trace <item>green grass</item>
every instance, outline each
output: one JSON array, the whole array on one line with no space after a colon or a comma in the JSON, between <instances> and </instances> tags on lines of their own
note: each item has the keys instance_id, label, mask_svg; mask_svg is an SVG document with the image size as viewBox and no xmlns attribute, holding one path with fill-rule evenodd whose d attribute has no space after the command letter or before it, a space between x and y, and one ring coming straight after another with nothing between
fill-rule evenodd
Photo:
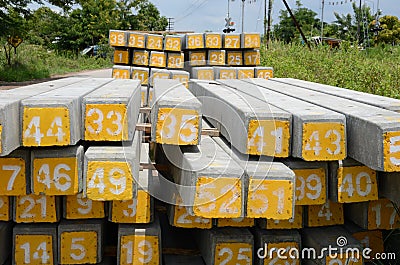
<instances>
[{"instance_id":1,"label":"green grass","mask_svg":"<svg viewBox=\"0 0 400 265\"><path fill-rule=\"evenodd\" d=\"M12 66L7 66L5 59L4 51L0 53L0 81L11 82L15 82L26 81L35 79L48 78L52 76L74 72L112 67L111 59L107 58L106 59L83 56L78 56L67 53L61 53L63 54L48 51L39 46L23 44L17 49L17 55L13 55Z\"/></svg>"},{"instance_id":2,"label":"green grass","mask_svg":"<svg viewBox=\"0 0 400 265\"><path fill-rule=\"evenodd\" d=\"M262 50L262 64L266 66L270 66L274 67L275 77L287 77L301 79L371 93L396 98L400 98L400 47L379 47L373 48L363 51L343 45L342 49L331 49L326 46L313 47L311 52L306 46L298 44L291 44L287 45L279 42L272 42L267 50Z\"/></svg>"}]
</instances>

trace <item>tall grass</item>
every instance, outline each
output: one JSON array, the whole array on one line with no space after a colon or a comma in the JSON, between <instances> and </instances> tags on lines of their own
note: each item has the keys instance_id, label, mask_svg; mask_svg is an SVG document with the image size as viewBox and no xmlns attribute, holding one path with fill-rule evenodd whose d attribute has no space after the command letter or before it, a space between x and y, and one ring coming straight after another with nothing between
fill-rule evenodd
<instances>
[{"instance_id":1,"label":"tall grass","mask_svg":"<svg viewBox=\"0 0 400 265\"><path fill-rule=\"evenodd\" d=\"M48 51L39 46L23 44L17 49L17 54L13 55L12 65L8 66L5 60L4 51L0 53L0 81L12 82L13 81L25 81L34 79L47 78L56 75L64 74L72 72L77 72L85 70L99 69L113 66L109 58L105 58L107 59L75 55L70 53L57 53L53 51Z\"/></svg>"},{"instance_id":2,"label":"tall grass","mask_svg":"<svg viewBox=\"0 0 400 265\"><path fill-rule=\"evenodd\" d=\"M301 79L371 93L396 98L400 98L400 47L393 47L389 46L372 48L364 51L359 51L358 49L343 45L341 49L331 49L327 46L312 47L311 51L305 46L298 44L284 44L280 42L272 42L268 50L262 49L262 64L268 66L274 67L275 77L288 77Z\"/></svg>"}]
</instances>

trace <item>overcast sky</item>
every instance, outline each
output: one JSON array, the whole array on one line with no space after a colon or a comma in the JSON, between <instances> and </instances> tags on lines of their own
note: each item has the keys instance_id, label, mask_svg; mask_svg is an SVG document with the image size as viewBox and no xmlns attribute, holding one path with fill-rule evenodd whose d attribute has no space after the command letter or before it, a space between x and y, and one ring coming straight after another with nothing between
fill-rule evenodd
<instances>
[{"instance_id":1,"label":"overcast sky","mask_svg":"<svg viewBox=\"0 0 400 265\"><path fill-rule=\"evenodd\" d=\"M203 32L206 30L210 30L219 32L224 28L225 22L224 18L227 16L228 0L149 0L157 6L163 16L175 18L175 25L174 29L178 31L191 30L189 31ZM246 0L245 9L245 31L254 31L263 32L264 0ZM336 12L344 14L352 13L352 3L348 0L325 0L324 22L331 22L335 20L333 13ZM379 0L379 7L383 12L383 14L390 14L400 17L400 0ZM236 24L236 31L241 31L241 10L242 0L229 0L231 17ZM321 17L321 12L322 0L301 0L304 6L313 10ZM274 0L273 9L273 22L278 23L279 10L284 9L283 0ZM370 6L372 10L377 10L378 0L362 0L362 2ZM295 0L287 0L288 4L293 8L295 7ZM360 0L352 0L358 3Z\"/></svg>"}]
</instances>

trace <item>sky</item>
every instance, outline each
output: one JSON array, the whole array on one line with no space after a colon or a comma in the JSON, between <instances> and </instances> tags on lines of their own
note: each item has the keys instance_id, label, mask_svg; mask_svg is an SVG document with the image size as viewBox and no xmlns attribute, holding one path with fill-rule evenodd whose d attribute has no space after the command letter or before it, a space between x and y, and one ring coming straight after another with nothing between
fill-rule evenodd
<instances>
[{"instance_id":1,"label":"sky","mask_svg":"<svg viewBox=\"0 0 400 265\"><path fill-rule=\"evenodd\" d=\"M209 30L217 32L221 32L225 25L225 17L227 17L228 1L230 4L230 15L235 23L236 32L241 32L241 20L242 0L150 0L154 4L156 5L163 16L174 18L175 22L174 31L189 31L202 32ZM245 16L244 30L248 32L263 32L264 4L264 0L245 0ZM324 11L324 22L331 22L335 20L333 13L336 12L342 14L352 13L352 3L348 0L325 0ZM382 10L383 15L394 15L400 17L400 0L362 0L362 2L371 7L371 10L376 12L379 3L379 9ZM306 7L316 12L321 19L322 4L322 0L301 0L302 4ZM273 0L273 23L278 23L279 10L285 8L282 0ZM295 0L286 0L291 8L295 8ZM359 0L351 0L356 2L359 3Z\"/></svg>"}]
</instances>

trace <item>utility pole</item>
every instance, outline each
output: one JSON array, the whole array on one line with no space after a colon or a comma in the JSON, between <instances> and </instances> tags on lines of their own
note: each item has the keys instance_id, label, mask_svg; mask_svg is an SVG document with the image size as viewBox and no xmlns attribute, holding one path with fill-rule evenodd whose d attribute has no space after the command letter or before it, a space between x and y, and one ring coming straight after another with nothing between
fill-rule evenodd
<instances>
[{"instance_id":1,"label":"utility pole","mask_svg":"<svg viewBox=\"0 0 400 265\"><path fill-rule=\"evenodd\" d=\"M264 43L266 47L268 45L267 36L267 0L265 0L264 3Z\"/></svg>"},{"instance_id":2,"label":"utility pole","mask_svg":"<svg viewBox=\"0 0 400 265\"><path fill-rule=\"evenodd\" d=\"M321 43L323 43L324 27L324 10L325 2L326 1L322 0L322 10L321 14L322 12L321 17Z\"/></svg>"},{"instance_id":3,"label":"utility pole","mask_svg":"<svg viewBox=\"0 0 400 265\"><path fill-rule=\"evenodd\" d=\"M271 28L272 18L272 10L273 0L269 0L268 11L268 18L267 25L266 42L267 42L266 46L268 47L270 39Z\"/></svg>"},{"instance_id":4,"label":"utility pole","mask_svg":"<svg viewBox=\"0 0 400 265\"><path fill-rule=\"evenodd\" d=\"M244 31L244 21L245 7L245 1L247 0L242 0L242 34Z\"/></svg>"},{"instance_id":5,"label":"utility pole","mask_svg":"<svg viewBox=\"0 0 400 265\"><path fill-rule=\"evenodd\" d=\"M359 3L359 12L357 24L357 30L358 44L362 43L361 42L361 22L362 16L361 18L362 14L361 10L362 8L362 0L360 0Z\"/></svg>"},{"instance_id":6,"label":"utility pole","mask_svg":"<svg viewBox=\"0 0 400 265\"><path fill-rule=\"evenodd\" d=\"M168 31L170 32L174 30L174 20L173 22L174 18L167 18L168 20Z\"/></svg>"}]
</instances>

